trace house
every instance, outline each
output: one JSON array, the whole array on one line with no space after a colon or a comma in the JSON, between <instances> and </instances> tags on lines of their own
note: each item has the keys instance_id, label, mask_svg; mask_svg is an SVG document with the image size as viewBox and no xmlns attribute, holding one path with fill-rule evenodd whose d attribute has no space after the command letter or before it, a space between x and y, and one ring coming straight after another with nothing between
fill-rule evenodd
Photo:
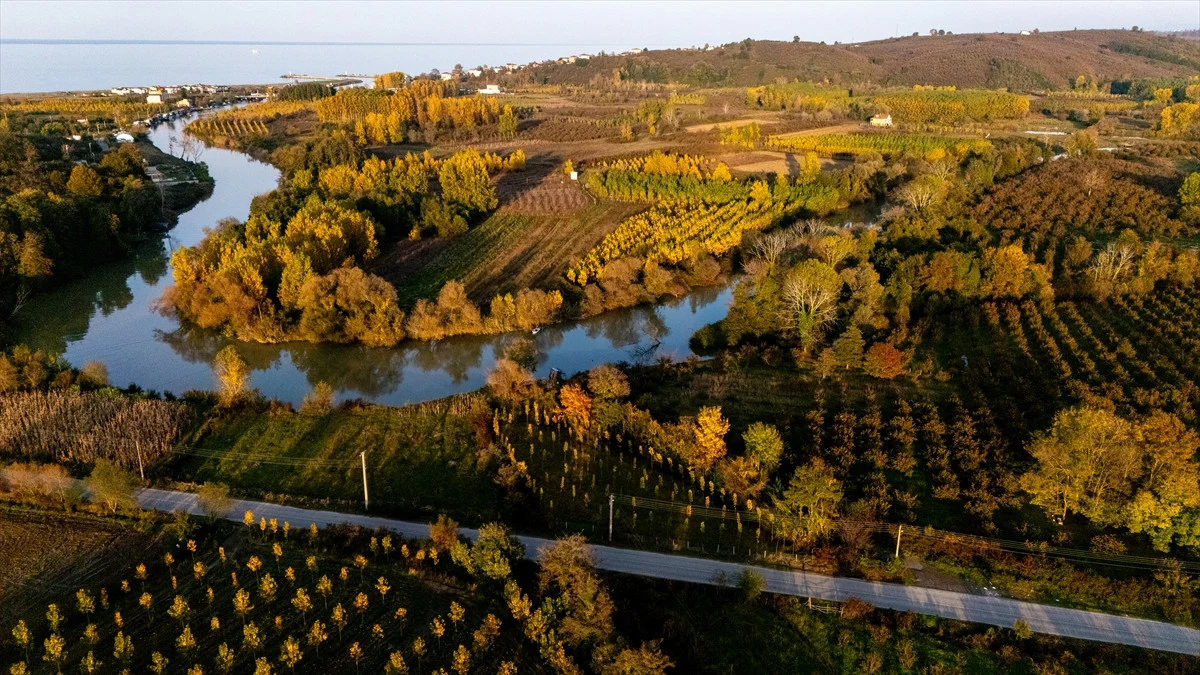
<instances>
[{"instance_id":1,"label":"house","mask_svg":"<svg viewBox=\"0 0 1200 675\"><path fill-rule=\"evenodd\" d=\"M152 88L148 90L146 97L146 103L151 104L161 104L163 101L163 91L158 88Z\"/></svg>"},{"instance_id":2,"label":"house","mask_svg":"<svg viewBox=\"0 0 1200 675\"><path fill-rule=\"evenodd\" d=\"M576 63L579 57L574 55L566 57L565 58L565 62L569 64L573 64Z\"/></svg>"},{"instance_id":3,"label":"house","mask_svg":"<svg viewBox=\"0 0 1200 675\"><path fill-rule=\"evenodd\" d=\"M872 116L869 122L871 126L878 127L893 127L893 122L890 114L878 114Z\"/></svg>"},{"instance_id":4,"label":"house","mask_svg":"<svg viewBox=\"0 0 1200 675\"><path fill-rule=\"evenodd\" d=\"M454 77L453 73L441 73L440 76L441 81L451 81Z\"/></svg>"},{"instance_id":5,"label":"house","mask_svg":"<svg viewBox=\"0 0 1200 675\"><path fill-rule=\"evenodd\" d=\"M478 93L482 95L497 95L501 93L499 85L493 84L487 84L484 88L478 89Z\"/></svg>"},{"instance_id":6,"label":"house","mask_svg":"<svg viewBox=\"0 0 1200 675\"><path fill-rule=\"evenodd\" d=\"M517 70L518 70L519 66L517 64L513 63L508 63L504 66L509 72L513 72Z\"/></svg>"},{"instance_id":7,"label":"house","mask_svg":"<svg viewBox=\"0 0 1200 675\"><path fill-rule=\"evenodd\" d=\"M190 100L186 98L184 98L175 102L174 106L177 108L189 108L193 105Z\"/></svg>"},{"instance_id":8,"label":"house","mask_svg":"<svg viewBox=\"0 0 1200 675\"><path fill-rule=\"evenodd\" d=\"M1030 31L1024 30L1023 29L1020 33L1020 35L1024 36L1028 36L1031 35Z\"/></svg>"},{"instance_id":9,"label":"house","mask_svg":"<svg viewBox=\"0 0 1200 675\"><path fill-rule=\"evenodd\" d=\"M634 48L630 50L629 49L629 53L634 55L643 53L644 50L641 48Z\"/></svg>"},{"instance_id":10,"label":"house","mask_svg":"<svg viewBox=\"0 0 1200 675\"><path fill-rule=\"evenodd\" d=\"M480 77L483 72L480 68L473 68L468 71L468 74L472 77Z\"/></svg>"},{"instance_id":11,"label":"house","mask_svg":"<svg viewBox=\"0 0 1200 675\"><path fill-rule=\"evenodd\" d=\"M131 143L135 141L134 137L130 133L126 132L118 132L115 136L117 143Z\"/></svg>"}]
</instances>

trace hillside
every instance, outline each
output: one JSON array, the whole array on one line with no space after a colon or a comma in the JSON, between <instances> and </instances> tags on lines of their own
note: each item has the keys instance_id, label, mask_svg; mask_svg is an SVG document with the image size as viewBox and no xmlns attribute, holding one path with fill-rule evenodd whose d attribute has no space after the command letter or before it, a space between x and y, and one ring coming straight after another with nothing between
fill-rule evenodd
<instances>
[{"instance_id":1,"label":"hillside","mask_svg":"<svg viewBox=\"0 0 1200 675\"><path fill-rule=\"evenodd\" d=\"M596 78L611 79L617 70L623 79L659 82L681 82L701 86L748 86L774 82L779 78L890 85L930 84L996 88L1009 87L1025 90L1065 86L1081 73L1103 81L1134 78L1188 76L1200 69L1200 45L1195 41L1143 32L1120 30L1087 30L1026 35L1006 34L921 35L854 44L832 45L808 42L745 41L705 50L652 50L639 55L598 57L576 63L547 65L525 70L517 75L537 82L584 84Z\"/></svg>"}]
</instances>

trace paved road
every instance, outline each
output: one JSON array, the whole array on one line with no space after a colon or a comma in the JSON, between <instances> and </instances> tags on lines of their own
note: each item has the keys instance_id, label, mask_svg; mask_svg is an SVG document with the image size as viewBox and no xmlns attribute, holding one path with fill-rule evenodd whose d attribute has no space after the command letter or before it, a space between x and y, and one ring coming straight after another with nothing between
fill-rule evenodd
<instances>
[{"instance_id":1,"label":"paved road","mask_svg":"<svg viewBox=\"0 0 1200 675\"><path fill-rule=\"evenodd\" d=\"M789 571L690 557L593 545L596 565L599 569L654 578L712 585L718 572L735 579L745 568L763 576L766 592L840 602L854 597L880 608L919 613L1010 628L1020 618L1035 632L1200 656L1200 631L1156 621L958 592ZM239 500L234 500L225 518L240 522L246 509L260 517L275 518L299 528L315 523L320 527L344 523L396 532L410 538L428 538L429 524ZM193 494L152 489L140 490L138 500L143 508L204 514ZM552 540L520 535L529 557ZM460 532L473 540L478 531L461 527Z\"/></svg>"}]
</instances>

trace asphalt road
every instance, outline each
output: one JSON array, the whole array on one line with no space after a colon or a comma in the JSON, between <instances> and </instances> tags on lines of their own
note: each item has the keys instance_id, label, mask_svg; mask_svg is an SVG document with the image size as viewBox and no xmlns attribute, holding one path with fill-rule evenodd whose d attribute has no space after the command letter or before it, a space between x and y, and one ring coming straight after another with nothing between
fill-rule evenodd
<instances>
[{"instance_id":1,"label":"asphalt road","mask_svg":"<svg viewBox=\"0 0 1200 675\"><path fill-rule=\"evenodd\" d=\"M1011 628L1015 621L1022 620L1035 632L1200 656L1200 630L1156 621L965 593L760 567L691 557L592 545L597 568L608 571L692 583L715 585L719 573L732 580L748 568L764 578L766 592L840 602L855 597L876 607ZM274 518L300 529L314 523L321 527L344 523L399 533L410 538L428 538L429 524L386 519L378 517L298 508L254 501L234 500L224 517L240 523L246 510L258 517ZM183 511L196 515L205 515L193 494L153 489L139 490L138 501L143 508L165 511ZM529 558L535 558L539 548L553 542L542 538L519 535ZM477 537L477 531L460 527L460 533L469 538Z\"/></svg>"}]
</instances>

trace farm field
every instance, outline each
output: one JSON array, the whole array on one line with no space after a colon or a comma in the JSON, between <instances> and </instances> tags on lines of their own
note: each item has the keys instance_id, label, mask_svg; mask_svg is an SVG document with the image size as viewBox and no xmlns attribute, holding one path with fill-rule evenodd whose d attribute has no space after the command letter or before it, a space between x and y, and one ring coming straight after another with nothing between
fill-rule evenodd
<instances>
[{"instance_id":1,"label":"farm field","mask_svg":"<svg viewBox=\"0 0 1200 675\"><path fill-rule=\"evenodd\" d=\"M74 585L86 583L121 563L119 553L136 554L145 550L151 540L120 523L94 517L61 515L5 508L0 511L0 595L0 624L7 626L28 611Z\"/></svg>"},{"instance_id":2,"label":"farm field","mask_svg":"<svg viewBox=\"0 0 1200 675\"><path fill-rule=\"evenodd\" d=\"M628 216L643 209L643 205L601 199L579 211L536 215L521 213L518 208L503 208L480 225L448 242L399 243L394 250L376 263L376 273L396 284L403 302L413 302L421 298L433 298L446 282L453 279L464 283L471 298L477 302L486 301L498 293L510 292L527 287L555 287L564 282L564 273L571 261L581 257ZM413 261L405 258L408 249L427 245L430 250L413 256ZM557 199L559 195L551 193L551 199ZM539 205L524 208L543 208Z\"/></svg>"}]
</instances>

